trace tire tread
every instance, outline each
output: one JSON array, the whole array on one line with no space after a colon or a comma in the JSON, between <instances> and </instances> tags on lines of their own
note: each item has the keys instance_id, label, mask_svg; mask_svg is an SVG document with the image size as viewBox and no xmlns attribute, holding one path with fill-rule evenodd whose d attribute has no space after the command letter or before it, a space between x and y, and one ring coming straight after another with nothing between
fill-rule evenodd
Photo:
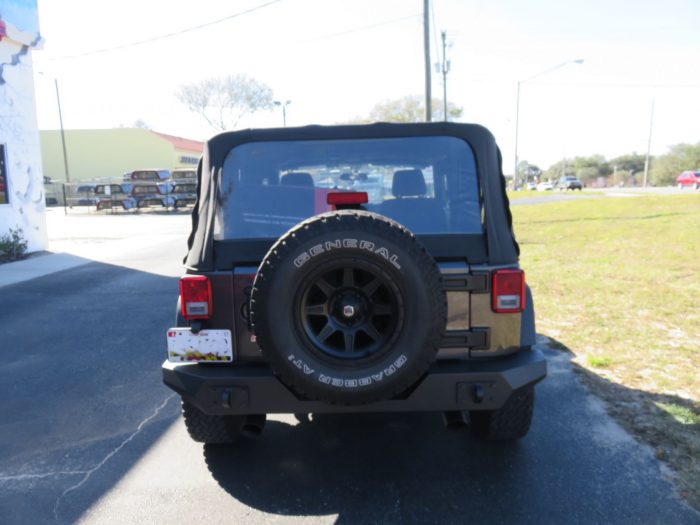
<instances>
[{"instance_id":1,"label":"tire tread","mask_svg":"<svg viewBox=\"0 0 700 525\"><path fill-rule=\"evenodd\" d=\"M531 386L515 392L500 409L486 412L472 411L470 415L472 430L477 436L489 440L499 441L520 439L529 432L534 411L534 387Z\"/></svg>"},{"instance_id":2,"label":"tire tread","mask_svg":"<svg viewBox=\"0 0 700 525\"><path fill-rule=\"evenodd\" d=\"M238 437L241 429L245 420L245 416L223 416L209 415L204 413L190 403L183 400L181 404L182 414L184 422L189 434L194 441L207 444L224 444L233 443Z\"/></svg>"}]
</instances>

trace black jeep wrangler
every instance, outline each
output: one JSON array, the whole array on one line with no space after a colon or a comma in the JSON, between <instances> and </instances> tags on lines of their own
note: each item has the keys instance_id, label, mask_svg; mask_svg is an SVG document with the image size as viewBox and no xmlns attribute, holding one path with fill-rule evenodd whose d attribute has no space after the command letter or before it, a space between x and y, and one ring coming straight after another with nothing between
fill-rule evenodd
<instances>
[{"instance_id":1,"label":"black jeep wrangler","mask_svg":"<svg viewBox=\"0 0 700 525\"><path fill-rule=\"evenodd\" d=\"M545 357L535 349L534 303L518 263L518 245L514 239L499 150L491 133L478 125L441 123L383 124L250 130L220 134L207 142L198 170L198 186L185 265L188 273L181 279L176 326L167 331L168 359L163 366L164 383L181 395L185 425L194 440L206 443L232 443L241 432L260 432L268 413L293 414L407 411L441 411L449 422L468 422L475 433L488 439L517 439L527 434L533 414L534 385L546 376ZM341 178L348 172L368 175Z\"/></svg>"}]
</instances>

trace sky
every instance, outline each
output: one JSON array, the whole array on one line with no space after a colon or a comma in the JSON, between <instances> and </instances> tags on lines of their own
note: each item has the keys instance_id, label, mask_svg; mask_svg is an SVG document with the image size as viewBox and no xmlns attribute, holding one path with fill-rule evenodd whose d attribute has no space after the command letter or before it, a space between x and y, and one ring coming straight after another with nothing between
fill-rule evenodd
<instances>
[{"instance_id":1,"label":"sky","mask_svg":"<svg viewBox=\"0 0 700 525\"><path fill-rule=\"evenodd\" d=\"M291 100L286 112L289 126L339 123L368 115L375 104L409 95L424 95L423 0L200 0L196 3L182 0L39 0L39 24L45 41L43 49L33 52L39 129L57 129L59 125L54 79L58 80L65 129L128 127L140 119L156 131L203 140L216 133L201 118L189 112L173 95L180 85L216 76L244 73L270 86L277 100ZM526 0L431 0L431 62L441 60L440 31L446 31L451 68L447 78L448 100L464 108L460 121L482 124L493 132L504 155L504 172L513 172L517 90L520 81L518 157L545 168L564 157L601 154L608 158L633 152L646 153L654 104L650 152L663 155L671 144L700 141L700 2L693 0L638 0L633 3L622 0ZM280 109L244 117L238 128L282 126ZM433 71L432 96L442 99L442 78ZM220 22L200 29L184 30L226 18Z\"/></svg>"}]
</instances>

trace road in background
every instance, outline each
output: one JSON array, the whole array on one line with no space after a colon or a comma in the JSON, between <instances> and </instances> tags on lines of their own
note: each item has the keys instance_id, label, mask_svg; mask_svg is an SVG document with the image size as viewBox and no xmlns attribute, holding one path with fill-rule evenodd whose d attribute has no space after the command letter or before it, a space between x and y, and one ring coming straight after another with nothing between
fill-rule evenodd
<instances>
[{"instance_id":1,"label":"road in background","mask_svg":"<svg viewBox=\"0 0 700 525\"><path fill-rule=\"evenodd\" d=\"M87 231L101 239L111 236L108 224L120 225L126 237L101 241L99 261L2 288L3 365L0 375L3 409L0 415L0 511L3 523L334 523L345 524L502 522L507 523L700 523L700 516L679 500L651 451L637 443L608 417L599 402L587 394L574 375L566 354L543 347L549 359L550 376L538 387L535 420L530 435L517 444L484 443L471 438L466 430L445 431L437 414L410 414L323 416L301 425L291 416L272 416L261 440L241 442L238 447L203 447L190 440L179 418L178 399L161 384L160 365L165 356L164 331L172 323L186 229L180 230L185 215L138 221L139 216L124 216L125 223L90 222ZM86 240L83 257L94 249ZM134 248L127 242L135 234Z\"/></svg>"}]
</instances>

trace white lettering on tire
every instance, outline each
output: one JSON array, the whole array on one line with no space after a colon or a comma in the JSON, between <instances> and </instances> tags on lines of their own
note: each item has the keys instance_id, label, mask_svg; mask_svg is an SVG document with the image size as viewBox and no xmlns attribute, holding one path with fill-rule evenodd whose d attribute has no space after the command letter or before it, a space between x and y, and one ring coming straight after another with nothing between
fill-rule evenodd
<instances>
[{"instance_id":1,"label":"white lettering on tire","mask_svg":"<svg viewBox=\"0 0 700 525\"><path fill-rule=\"evenodd\" d=\"M298 268L299 268L309 260L310 260L310 255L306 252L301 253L298 257L294 259L294 265Z\"/></svg>"},{"instance_id":2,"label":"white lettering on tire","mask_svg":"<svg viewBox=\"0 0 700 525\"><path fill-rule=\"evenodd\" d=\"M318 374L318 381L324 384L336 387L349 388L353 388L370 386L373 383L377 383L396 373L399 369L407 363L408 359L403 353L397 359L383 370L370 376L354 379L345 379L328 376L322 373ZM287 358L292 365L307 375L312 375L316 371L301 359L296 357L294 354L289 354Z\"/></svg>"},{"instance_id":3,"label":"white lettering on tire","mask_svg":"<svg viewBox=\"0 0 700 525\"><path fill-rule=\"evenodd\" d=\"M375 243L367 240L349 239L337 239L332 241L327 241L323 244L318 244L299 254L293 261L294 265L298 268L300 268L314 257L326 252L329 252L335 249L346 248L358 248L380 256L386 260L396 268L401 269L397 254L392 254L386 247L382 246L376 247Z\"/></svg>"}]
</instances>

